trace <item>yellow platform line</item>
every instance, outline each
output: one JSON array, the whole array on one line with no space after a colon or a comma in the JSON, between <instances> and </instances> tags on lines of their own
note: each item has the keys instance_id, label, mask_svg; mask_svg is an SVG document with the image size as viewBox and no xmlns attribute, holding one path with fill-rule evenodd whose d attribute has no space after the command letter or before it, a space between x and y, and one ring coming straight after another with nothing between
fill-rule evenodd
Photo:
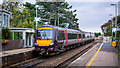
<instances>
[{"instance_id":1,"label":"yellow platform line","mask_svg":"<svg viewBox=\"0 0 120 68\"><path fill-rule=\"evenodd\" d=\"M92 59L88 64L86 68L89 68L92 63L96 57L103 44L104 43L102 43L97 51Z\"/></svg>"},{"instance_id":2,"label":"yellow platform line","mask_svg":"<svg viewBox=\"0 0 120 68\"><path fill-rule=\"evenodd\" d=\"M69 65L69 66L76 62L89 52L94 48L97 47L95 46L100 44L98 43L88 51L81 56L70 64Z\"/></svg>"}]
</instances>

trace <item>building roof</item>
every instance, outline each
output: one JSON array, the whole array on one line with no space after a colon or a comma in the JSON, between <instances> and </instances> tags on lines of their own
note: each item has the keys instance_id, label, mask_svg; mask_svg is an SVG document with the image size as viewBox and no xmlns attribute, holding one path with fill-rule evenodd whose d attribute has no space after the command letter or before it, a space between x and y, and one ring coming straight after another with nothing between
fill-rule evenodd
<instances>
[{"instance_id":1,"label":"building roof","mask_svg":"<svg viewBox=\"0 0 120 68\"><path fill-rule=\"evenodd\" d=\"M34 29L28 28L8 28L11 29L11 32L25 32L30 33L34 33Z\"/></svg>"}]
</instances>

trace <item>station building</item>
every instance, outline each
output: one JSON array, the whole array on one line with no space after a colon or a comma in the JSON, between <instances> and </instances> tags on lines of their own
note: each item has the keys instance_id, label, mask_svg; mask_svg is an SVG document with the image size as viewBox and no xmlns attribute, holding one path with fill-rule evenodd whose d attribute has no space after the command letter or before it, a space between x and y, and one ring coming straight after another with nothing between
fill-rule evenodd
<instances>
[{"instance_id":1,"label":"station building","mask_svg":"<svg viewBox=\"0 0 120 68\"><path fill-rule=\"evenodd\" d=\"M0 9L0 26L3 27L9 27L9 17L11 13L3 9Z\"/></svg>"},{"instance_id":2,"label":"station building","mask_svg":"<svg viewBox=\"0 0 120 68\"><path fill-rule=\"evenodd\" d=\"M10 42L5 45L7 46L3 46L2 44L2 49L4 50L8 50L22 48L29 47L33 47L33 39L34 29L28 28L10 28L9 25L10 23L9 18L11 14L11 13L6 10L2 9L0 9L0 27L2 28L3 27L7 27L11 30L12 34L12 36L13 38L9 41ZM18 37L17 39L15 35L20 36L22 37L18 39Z\"/></svg>"}]
</instances>

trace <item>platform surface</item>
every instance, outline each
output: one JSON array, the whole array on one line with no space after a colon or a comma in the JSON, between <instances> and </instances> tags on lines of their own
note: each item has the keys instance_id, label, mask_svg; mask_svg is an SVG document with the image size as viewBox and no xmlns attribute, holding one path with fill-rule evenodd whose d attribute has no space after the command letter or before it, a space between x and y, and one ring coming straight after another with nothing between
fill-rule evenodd
<instances>
[{"instance_id":1,"label":"platform surface","mask_svg":"<svg viewBox=\"0 0 120 68\"><path fill-rule=\"evenodd\" d=\"M31 51L35 50L34 49L34 47L30 48L17 49L5 51L0 51L0 57L9 56L7 55L12 55L16 54L23 53Z\"/></svg>"},{"instance_id":2,"label":"platform surface","mask_svg":"<svg viewBox=\"0 0 120 68\"><path fill-rule=\"evenodd\" d=\"M77 67L82 66L86 66L86 68L88 68L94 66L112 66L110 67L114 66L112 67L116 66L114 67L118 66L118 57L117 50L108 43L99 43L97 44L92 48L84 54L78 58L69 65L67 66L77 66L75 67L79 66Z\"/></svg>"}]
</instances>

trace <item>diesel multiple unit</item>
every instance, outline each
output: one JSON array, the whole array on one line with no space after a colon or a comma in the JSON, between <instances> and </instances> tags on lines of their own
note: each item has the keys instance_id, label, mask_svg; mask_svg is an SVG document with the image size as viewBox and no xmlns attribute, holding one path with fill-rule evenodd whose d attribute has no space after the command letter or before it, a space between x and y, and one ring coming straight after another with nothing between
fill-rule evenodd
<instances>
[{"instance_id":1,"label":"diesel multiple unit","mask_svg":"<svg viewBox=\"0 0 120 68\"><path fill-rule=\"evenodd\" d=\"M40 54L45 55L45 54L48 55L59 54L57 53L63 52L72 48L74 48L87 43L93 41L94 41L94 33L81 31L77 30L70 29L58 27L53 26L49 25L44 25L39 27L38 27L36 31L35 38L35 51L38 51Z\"/></svg>"}]
</instances>

